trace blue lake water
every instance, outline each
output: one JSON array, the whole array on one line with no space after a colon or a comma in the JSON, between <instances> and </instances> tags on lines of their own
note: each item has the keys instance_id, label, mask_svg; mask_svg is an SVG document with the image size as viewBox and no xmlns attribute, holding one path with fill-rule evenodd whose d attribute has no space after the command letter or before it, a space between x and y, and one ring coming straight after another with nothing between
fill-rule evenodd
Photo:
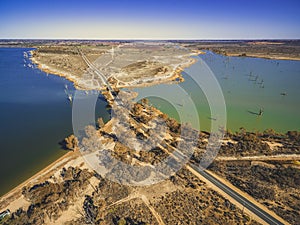
<instances>
[{"instance_id":1,"label":"blue lake water","mask_svg":"<svg viewBox=\"0 0 300 225\"><path fill-rule=\"evenodd\" d=\"M75 91L72 83L63 78L53 75L49 75L37 69L29 68L28 66L24 67L24 61L23 52L31 49L13 48L0 48L0 142L0 195L1 195L28 178L52 162L67 152L61 149L59 142L72 133L72 107L65 93L65 85L68 85L70 92ZM105 108L106 103L100 100L97 104L97 116L104 116L107 120L108 118ZM30 62L27 59L26 65Z\"/></svg>"}]
</instances>

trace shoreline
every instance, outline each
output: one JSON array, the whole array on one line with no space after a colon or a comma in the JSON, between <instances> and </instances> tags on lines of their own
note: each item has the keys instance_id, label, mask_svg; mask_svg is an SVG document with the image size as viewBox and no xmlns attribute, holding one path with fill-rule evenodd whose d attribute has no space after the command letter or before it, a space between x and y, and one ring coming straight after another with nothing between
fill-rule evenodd
<instances>
[{"instance_id":1,"label":"shoreline","mask_svg":"<svg viewBox=\"0 0 300 225\"><path fill-rule=\"evenodd\" d=\"M30 51L31 57L29 59L31 60L33 64L37 65L37 68L42 71L48 74L55 75L64 78L69 81L73 83L74 87L79 87L75 78L71 78L71 77L66 75L62 72L60 72L50 68L44 64L41 63L36 60L37 59L33 57L33 52L36 50L32 50Z\"/></svg>"},{"instance_id":2,"label":"shoreline","mask_svg":"<svg viewBox=\"0 0 300 225\"><path fill-rule=\"evenodd\" d=\"M191 56L196 56L207 53L202 50L193 50L190 56L191 62L184 65L177 66L171 74L166 76L162 76L158 77L158 80L152 80L152 81L139 84L135 84L131 85L130 84L120 85L116 86L116 88L140 88L152 86L162 84L166 84L174 82L183 82L184 80L181 73L186 69L198 61ZM74 87L78 90L92 90L88 88L81 87L75 77L68 72L60 71L56 68L52 68L40 62L35 58L34 58L33 54L36 49L30 51L31 55L30 60L36 65L38 69L46 73L62 77L69 81L73 83ZM300 61L300 57L298 58L283 56L271 56L266 54L246 53L246 55L242 55L243 52L235 53L230 53L226 52L226 54L213 50L209 50L215 53L223 56L234 57L241 57L257 58L269 60L281 60ZM99 90L104 90L103 88ZM179 79L179 81L175 80Z\"/></svg>"},{"instance_id":3,"label":"shoreline","mask_svg":"<svg viewBox=\"0 0 300 225\"><path fill-rule=\"evenodd\" d=\"M214 52L214 53L226 56L238 57L249 57L266 59L275 60L291 60L300 61L300 56L291 57L289 56L271 56L265 53L259 54L261 53L249 53L242 51L238 53L234 53L226 52L226 54L223 53L218 51L219 50L215 51L211 49L210 51ZM272 46L279 46L284 44L285 42L281 40L283 42L276 42L275 43L273 39L268 40L267 38L267 40L263 40L254 42L248 42L247 44L250 46L265 46L263 45ZM19 45L18 44L12 45L8 45L2 44L1 43L0 48L33 48L35 49L39 46L34 45L30 46L25 45L27 44ZM201 50L196 49L192 51L198 52L202 52L202 50ZM60 74L56 72L55 72L55 75L64 76ZM214 41L211 43L219 43ZM210 40L207 40L208 43L210 43ZM243 53L247 54L243 56L242 55ZM300 40L298 39L291 39L294 40ZM203 48L203 50L208 50L204 48ZM243 41L241 40L235 40L238 41ZM54 72L51 71L52 75ZM31 52L33 51L35 50L31 50Z\"/></svg>"},{"instance_id":4,"label":"shoreline","mask_svg":"<svg viewBox=\"0 0 300 225\"><path fill-rule=\"evenodd\" d=\"M271 56L263 54L264 55L259 55L252 53L254 54L249 53L244 56L240 55L243 53L237 54L239 53L227 53L226 55L221 53L217 53L213 51L211 51L217 54L223 55L224 56L235 57L239 57L243 58L241 57L257 58L271 60L285 60L296 61L300 61L300 58L296 58L284 56Z\"/></svg>"},{"instance_id":5,"label":"shoreline","mask_svg":"<svg viewBox=\"0 0 300 225\"><path fill-rule=\"evenodd\" d=\"M179 79L179 82L180 82L184 81L184 80L181 74L184 70L185 68L189 67L194 64L197 60L193 58L192 57L192 56L196 56L200 54L204 54L204 52L200 51L196 51L190 55L191 59L191 62L184 65L177 66L171 74L167 76L162 76L158 77L159 81L152 81L139 84L129 85L131 84L125 85L119 85L115 87L118 88L139 88L157 85L160 84L165 84L173 82L178 82L176 79ZM31 50L30 52L31 56L29 58L32 62L32 63L36 65L38 69L46 73L58 76L64 78L69 81L73 83L74 87L78 90L92 90L90 89L84 88L79 85L78 82L75 77L68 73L63 71L59 71L58 69L52 68L40 62L35 58L34 58L33 54L35 50ZM100 89L104 91L105 88Z\"/></svg>"},{"instance_id":6,"label":"shoreline","mask_svg":"<svg viewBox=\"0 0 300 225\"><path fill-rule=\"evenodd\" d=\"M65 154L54 161L27 179L10 190L1 196L0 197L0 202L3 202L8 199L14 197L20 193L23 187L31 183L35 183L38 179L46 175L54 170L57 170L60 165L64 160L70 157L74 157L79 154L70 151L65 153ZM165 79L162 76L160 82L155 82L145 83L140 85L126 86L120 86L117 88L140 88L155 85L166 83L177 82L176 79L182 79L178 82L182 82L184 80L181 75L182 71L196 62L196 59L192 59L190 64L177 67L174 71L172 75L171 75ZM30 50L30 55L29 60L31 60L33 64L37 65L37 68L44 72L64 78L73 83L75 88L81 90L85 90L87 89L82 89L78 86L75 77L74 79L62 72L58 72L39 62L33 57L33 52L36 50ZM203 52L197 52L197 54L203 54ZM0 209L6 208L0 205ZM111 120L106 123L108 124Z\"/></svg>"},{"instance_id":7,"label":"shoreline","mask_svg":"<svg viewBox=\"0 0 300 225\"><path fill-rule=\"evenodd\" d=\"M274 56L263 53L262 54L258 53L250 53L239 51L241 52L236 53L224 52L214 49L204 49L204 51L209 51L215 54L228 57L249 58L263 59L270 60L283 60L296 61L300 61L300 57L281 56ZM206 52L204 52L200 51L203 52L199 54L206 54ZM247 55L242 55L245 54Z\"/></svg>"},{"instance_id":8,"label":"shoreline","mask_svg":"<svg viewBox=\"0 0 300 225\"><path fill-rule=\"evenodd\" d=\"M38 183L39 179L46 178L44 177L55 170L59 169L59 167L63 166L65 160L68 159L67 161L69 161L74 158L79 156L81 155L76 152L68 151L62 156L57 159L53 162L48 165L41 170L36 173L6 193L4 195L0 196L0 201L1 203L11 198L18 197L21 192L23 187L29 184ZM5 206L0 205L0 209L3 210L7 207Z\"/></svg>"},{"instance_id":9,"label":"shoreline","mask_svg":"<svg viewBox=\"0 0 300 225\"><path fill-rule=\"evenodd\" d=\"M76 152L66 152L65 154L54 161L41 170L18 185L0 197L1 201L3 201L3 199L8 199L20 193L23 187L33 182L34 183L35 182L40 178L44 177L52 171L57 169L65 164L64 161L68 158L73 158L76 156L81 156L80 153ZM139 87L143 87L160 84L161 83L166 83L172 81L171 79L174 79L182 77L181 74L184 69L185 68L192 65L197 60L193 60L193 62L187 66L181 67L177 67L178 71L174 71L174 74L167 79L161 82L146 83L142 85L136 86ZM38 62L31 55L30 60L37 65L39 69L47 73L50 73L64 78L72 82L76 88L78 87L76 84L76 80L69 77L62 73L56 72L54 72L50 69L43 67L43 64L42 64ZM244 57L252 57L248 55ZM128 88L128 85L124 87ZM30 51L31 52L35 50Z\"/></svg>"}]
</instances>

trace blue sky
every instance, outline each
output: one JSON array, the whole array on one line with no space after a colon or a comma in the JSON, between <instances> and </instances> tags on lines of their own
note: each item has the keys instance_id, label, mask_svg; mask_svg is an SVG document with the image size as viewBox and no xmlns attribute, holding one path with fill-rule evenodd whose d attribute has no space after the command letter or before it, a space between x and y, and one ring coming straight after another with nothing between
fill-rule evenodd
<instances>
[{"instance_id":1,"label":"blue sky","mask_svg":"<svg viewBox=\"0 0 300 225\"><path fill-rule=\"evenodd\" d=\"M172 0L133 1L119 0L65 0L0 0L0 38L68 38L91 39L278 39L282 38L295 39L300 39L300 0L279 1L275 0L254 0L250 1L242 0L188 0L184 1Z\"/></svg>"}]
</instances>

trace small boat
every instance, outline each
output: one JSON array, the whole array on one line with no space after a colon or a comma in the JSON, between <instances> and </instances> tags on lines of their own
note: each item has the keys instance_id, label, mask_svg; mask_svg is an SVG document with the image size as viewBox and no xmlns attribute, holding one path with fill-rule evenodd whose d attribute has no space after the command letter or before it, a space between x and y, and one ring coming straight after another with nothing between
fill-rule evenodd
<instances>
[{"instance_id":1,"label":"small boat","mask_svg":"<svg viewBox=\"0 0 300 225\"><path fill-rule=\"evenodd\" d=\"M258 116L262 116L264 111L260 108L258 115Z\"/></svg>"},{"instance_id":2,"label":"small boat","mask_svg":"<svg viewBox=\"0 0 300 225\"><path fill-rule=\"evenodd\" d=\"M73 100L72 95L69 95L68 98L68 99L71 103Z\"/></svg>"},{"instance_id":3,"label":"small boat","mask_svg":"<svg viewBox=\"0 0 300 225\"><path fill-rule=\"evenodd\" d=\"M64 90L67 96L68 100L72 103L73 99L73 97L71 93L69 93L68 88L67 84L66 86L65 84L65 90Z\"/></svg>"}]
</instances>

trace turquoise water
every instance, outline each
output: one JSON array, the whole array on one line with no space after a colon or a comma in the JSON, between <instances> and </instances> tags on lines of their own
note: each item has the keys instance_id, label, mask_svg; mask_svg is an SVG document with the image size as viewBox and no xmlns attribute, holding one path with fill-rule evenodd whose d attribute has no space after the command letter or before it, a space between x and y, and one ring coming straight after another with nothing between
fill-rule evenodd
<instances>
[{"instance_id":1,"label":"turquoise water","mask_svg":"<svg viewBox=\"0 0 300 225\"><path fill-rule=\"evenodd\" d=\"M228 57L215 54L211 52L199 56L209 67L220 84L225 100L227 115L227 128L233 131L238 131L241 126L252 131L262 131L266 129L271 128L279 132L285 132L289 130L300 130L300 119L299 115L300 109L300 61L284 60L270 60L257 58L241 57ZM210 131L211 121L218 118L211 118L210 110L207 99L201 89L197 86L193 80L198 76L203 76L196 70L202 62L198 60L196 64L191 66L188 70L188 74L183 72L185 82L178 84L189 94L198 110L201 131L202 130ZM163 103L163 96L170 96L175 94L171 92L167 93L168 85L164 84L155 87L149 87L136 90L142 94L154 88L156 93L164 93L158 98L152 98L150 101L164 112L178 119L175 108ZM185 107L183 99L178 98L176 104L181 105ZM257 115L260 109L264 110L262 116ZM185 113L189 114L189 109L185 109Z\"/></svg>"},{"instance_id":2,"label":"turquoise water","mask_svg":"<svg viewBox=\"0 0 300 225\"><path fill-rule=\"evenodd\" d=\"M24 67L24 61L23 52L31 49L13 48L0 48L0 120L1 124L0 129L0 141L1 145L0 150L1 155L0 160L0 195L4 194L12 188L28 178L67 152L61 149L60 143L67 136L73 133L72 126L72 107L68 100L64 91L66 85L68 85L70 92L75 91L72 83L60 77L53 75L48 75L40 70L27 67ZM103 116L108 120L108 115L105 109L106 103L99 99L97 106L97 116Z\"/></svg>"}]
</instances>

